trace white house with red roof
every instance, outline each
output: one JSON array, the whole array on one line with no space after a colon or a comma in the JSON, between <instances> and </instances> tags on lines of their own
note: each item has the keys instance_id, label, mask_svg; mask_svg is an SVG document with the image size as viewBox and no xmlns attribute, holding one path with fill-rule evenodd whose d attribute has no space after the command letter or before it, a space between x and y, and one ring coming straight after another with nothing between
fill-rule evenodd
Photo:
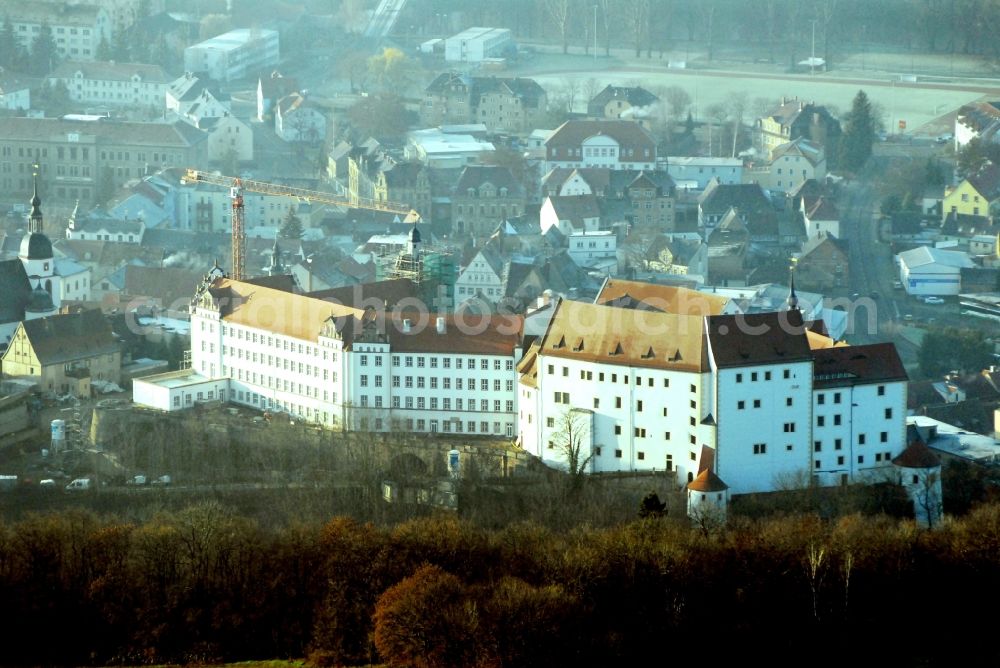
<instances>
[{"instance_id":1,"label":"white house with red roof","mask_svg":"<svg viewBox=\"0 0 1000 668\"><path fill-rule=\"evenodd\" d=\"M840 228L840 213L834 202L826 196L807 196L802 197L800 210L803 216L808 240L824 236L831 236L841 239Z\"/></svg>"}]
</instances>

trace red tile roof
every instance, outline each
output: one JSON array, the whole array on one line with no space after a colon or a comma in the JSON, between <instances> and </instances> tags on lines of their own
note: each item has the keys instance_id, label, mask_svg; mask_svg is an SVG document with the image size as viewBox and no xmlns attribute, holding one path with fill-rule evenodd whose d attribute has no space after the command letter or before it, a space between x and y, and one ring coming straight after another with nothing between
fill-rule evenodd
<instances>
[{"instance_id":1,"label":"red tile roof","mask_svg":"<svg viewBox=\"0 0 1000 668\"><path fill-rule=\"evenodd\" d=\"M692 481L686 485L689 490L701 492L721 492L727 490L729 486L725 483L713 472L709 469L705 469Z\"/></svg>"},{"instance_id":2,"label":"red tile roof","mask_svg":"<svg viewBox=\"0 0 1000 668\"><path fill-rule=\"evenodd\" d=\"M913 441L908 446L899 456L892 460L893 464L901 467L923 469L939 467L941 464L940 458L926 445L920 441Z\"/></svg>"}]
</instances>

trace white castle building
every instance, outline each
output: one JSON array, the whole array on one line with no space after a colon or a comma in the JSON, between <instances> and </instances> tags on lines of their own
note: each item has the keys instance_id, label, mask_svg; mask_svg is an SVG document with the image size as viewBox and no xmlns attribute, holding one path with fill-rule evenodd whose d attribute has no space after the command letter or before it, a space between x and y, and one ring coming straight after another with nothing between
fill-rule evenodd
<instances>
[{"instance_id":1,"label":"white castle building","mask_svg":"<svg viewBox=\"0 0 1000 668\"><path fill-rule=\"evenodd\" d=\"M613 303L560 302L544 335L531 344L519 365L518 434L522 446L551 466L568 467L567 433L572 432L573 458L589 472L675 470L679 481L691 483L704 468L711 468L733 495L809 485L833 485L859 481L888 468L905 447L906 374L892 343L847 347L809 329L797 309L774 313L726 315L717 313L725 305L691 300L683 313L667 313L651 305L677 303L675 287L658 301L635 301L620 288L625 281L617 281Z\"/></svg>"},{"instance_id":2,"label":"white castle building","mask_svg":"<svg viewBox=\"0 0 1000 668\"><path fill-rule=\"evenodd\" d=\"M381 432L396 431L453 433L513 437L515 432L516 362L520 357L521 318L491 317L384 312L380 304L364 307L342 305L249 282L236 281L211 275L191 306L192 369L149 377L134 382L134 401L163 410L180 410L201 401L219 400L292 415L330 427Z\"/></svg>"},{"instance_id":3,"label":"white castle building","mask_svg":"<svg viewBox=\"0 0 1000 668\"><path fill-rule=\"evenodd\" d=\"M398 430L516 438L523 448L550 466L566 468L573 459L586 473L675 470L679 484L694 483L698 503L724 503L730 495L798 487L810 484L837 485L891 475L893 462L905 449L906 375L893 344L849 346L825 336L819 323L804 323L793 290L788 311L756 314L733 313L734 303L724 297L671 287L616 280L606 281L595 303L560 301L543 335L525 343L522 318L423 314L381 310L382 304L343 305L276 289L272 279L237 282L213 271L191 304L192 368L134 381L134 401L166 411L185 409L200 401L221 400L265 410L281 411L334 428L383 432Z\"/></svg>"}]
</instances>

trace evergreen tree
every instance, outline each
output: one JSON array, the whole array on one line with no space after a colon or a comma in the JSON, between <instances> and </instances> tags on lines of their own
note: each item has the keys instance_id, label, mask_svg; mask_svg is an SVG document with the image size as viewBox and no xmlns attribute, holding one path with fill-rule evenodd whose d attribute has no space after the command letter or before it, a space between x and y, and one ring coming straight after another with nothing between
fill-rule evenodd
<instances>
[{"instance_id":1,"label":"evergreen tree","mask_svg":"<svg viewBox=\"0 0 1000 668\"><path fill-rule=\"evenodd\" d=\"M840 158L839 163L843 168L850 170L859 170L865 163L871 155L875 136L875 120L871 103L863 90L859 90L853 101L852 108L847 117L844 131L839 143Z\"/></svg>"},{"instance_id":2,"label":"evergreen tree","mask_svg":"<svg viewBox=\"0 0 1000 668\"><path fill-rule=\"evenodd\" d=\"M112 59L112 52L111 47L106 38L102 36L101 40L96 51L96 59L100 61L108 61Z\"/></svg>"},{"instance_id":3,"label":"evergreen tree","mask_svg":"<svg viewBox=\"0 0 1000 668\"><path fill-rule=\"evenodd\" d=\"M59 58L52 32L48 24L42 24L40 30L31 47L28 69L30 73L38 75L48 75L58 64Z\"/></svg>"},{"instance_id":4,"label":"evergreen tree","mask_svg":"<svg viewBox=\"0 0 1000 668\"><path fill-rule=\"evenodd\" d=\"M110 200L115 191L115 186L113 168L109 166L105 166L101 171L96 198L99 203L103 204Z\"/></svg>"},{"instance_id":5,"label":"evergreen tree","mask_svg":"<svg viewBox=\"0 0 1000 668\"><path fill-rule=\"evenodd\" d=\"M297 215L295 207L291 206L279 230L279 236L283 239L301 239L303 235L303 228L301 220Z\"/></svg>"},{"instance_id":6,"label":"evergreen tree","mask_svg":"<svg viewBox=\"0 0 1000 668\"><path fill-rule=\"evenodd\" d=\"M0 32L0 67L10 70L17 70L21 64L22 58L21 48L9 16L7 16Z\"/></svg>"}]
</instances>

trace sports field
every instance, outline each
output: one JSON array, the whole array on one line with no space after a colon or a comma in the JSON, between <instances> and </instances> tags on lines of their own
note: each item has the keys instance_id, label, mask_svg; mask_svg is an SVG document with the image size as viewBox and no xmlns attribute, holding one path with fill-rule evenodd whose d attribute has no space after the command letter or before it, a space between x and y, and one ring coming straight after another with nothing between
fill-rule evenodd
<instances>
[{"instance_id":1,"label":"sports field","mask_svg":"<svg viewBox=\"0 0 1000 668\"><path fill-rule=\"evenodd\" d=\"M718 72L674 71L665 68L655 71L648 70L618 70L612 71L541 73L532 76L547 91L557 91L573 78L582 86L589 78L596 78L603 84L640 85L654 91L660 88L678 86L686 90L692 99L692 113L699 120L713 104L727 102L735 93L746 92L753 113L758 97L773 103L783 96L812 101L832 107L835 112L846 112L859 89L863 89L872 101L880 104L887 114L885 120L888 127L897 128L900 120L905 121L907 132L919 132L920 127L954 111L960 106L980 98L985 94L981 86L971 90L948 85L862 80L825 80L819 77L811 78L774 75L750 76ZM583 111L586 103L581 94L576 110Z\"/></svg>"}]
</instances>

